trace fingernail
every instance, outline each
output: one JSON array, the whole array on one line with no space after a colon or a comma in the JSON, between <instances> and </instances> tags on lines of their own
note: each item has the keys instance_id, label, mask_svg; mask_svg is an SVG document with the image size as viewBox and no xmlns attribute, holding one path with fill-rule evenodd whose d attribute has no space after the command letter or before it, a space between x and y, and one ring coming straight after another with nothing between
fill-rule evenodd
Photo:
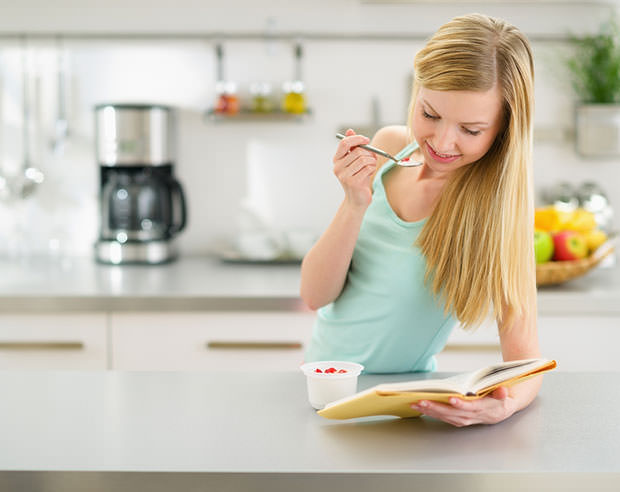
<instances>
[{"instance_id":1,"label":"fingernail","mask_svg":"<svg viewBox=\"0 0 620 492\"><path fill-rule=\"evenodd\" d=\"M423 407L424 408L428 406L428 402L424 401L420 401L422 402L419 402L420 407Z\"/></svg>"},{"instance_id":2,"label":"fingernail","mask_svg":"<svg viewBox=\"0 0 620 492\"><path fill-rule=\"evenodd\" d=\"M455 398L450 398L450 404L454 405L457 404L457 399Z\"/></svg>"}]
</instances>

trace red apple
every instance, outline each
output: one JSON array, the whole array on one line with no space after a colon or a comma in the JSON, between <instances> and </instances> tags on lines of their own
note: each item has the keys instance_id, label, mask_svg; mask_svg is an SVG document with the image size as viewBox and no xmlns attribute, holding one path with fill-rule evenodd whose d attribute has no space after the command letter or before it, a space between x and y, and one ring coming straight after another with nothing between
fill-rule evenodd
<instances>
[{"instance_id":1,"label":"red apple","mask_svg":"<svg viewBox=\"0 0 620 492\"><path fill-rule=\"evenodd\" d=\"M588 249L585 239L581 235L574 231L568 230L564 230L553 233L554 251L553 261L560 261L575 260L587 257Z\"/></svg>"}]
</instances>

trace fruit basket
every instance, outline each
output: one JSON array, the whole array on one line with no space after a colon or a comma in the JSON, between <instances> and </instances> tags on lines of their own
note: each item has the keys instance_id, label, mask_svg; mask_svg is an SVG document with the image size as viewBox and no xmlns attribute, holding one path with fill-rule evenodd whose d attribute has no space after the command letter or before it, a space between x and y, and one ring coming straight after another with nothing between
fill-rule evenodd
<instances>
[{"instance_id":1,"label":"fruit basket","mask_svg":"<svg viewBox=\"0 0 620 492\"><path fill-rule=\"evenodd\" d=\"M559 284L580 276L597 266L603 259L613 252L614 248L612 241L607 241L596 249L592 254L585 258L576 260L566 261L551 261L536 265L536 282L537 286Z\"/></svg>"}]
</instances>

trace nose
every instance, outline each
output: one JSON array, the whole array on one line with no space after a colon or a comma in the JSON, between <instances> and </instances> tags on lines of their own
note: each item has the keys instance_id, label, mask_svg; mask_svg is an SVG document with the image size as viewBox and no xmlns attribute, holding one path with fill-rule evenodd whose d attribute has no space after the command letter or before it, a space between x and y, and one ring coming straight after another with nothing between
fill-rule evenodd
<instances>
[{"instance_id":1,"label":"nose","mask_svg":"<svg viewBox=\"0 0 620 492\"><path fill-rule=\"evenodd\" d=\"M435 151L444 154L456 154L456 131L451 126L441 121L440 121L436 128L436 130L433 143Z\"/></svg>"}]
</instances>

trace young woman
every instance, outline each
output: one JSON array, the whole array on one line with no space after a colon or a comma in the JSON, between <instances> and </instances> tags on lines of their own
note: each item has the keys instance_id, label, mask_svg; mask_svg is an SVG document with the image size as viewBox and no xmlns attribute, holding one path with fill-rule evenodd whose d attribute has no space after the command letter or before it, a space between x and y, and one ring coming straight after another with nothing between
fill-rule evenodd
<instances>
[{"instance_id":1,"label":"young woman","mask_svg":"<svg viewBox=\"0 0 620 492\"><path fill-rule=\"evenodd\" d=\"M364 364L367 372L381 373L435 370L435 354L441 351L455 324L473 329L491 314L497 320L503 360L539 357L536 318L535 264L533 250L533 203L531 177L531 158L533 102L533 59L528 41L519 30L503 21L478 14L457 17L441 27L414 59L415 75L407 127L392 126L379 130L370 143L400 158L407 156L423 163L418 167L401 167L359 147L370 140L349 130L333 157L334 171L344 190L344 199L330 225L302 262L301 297L318 314L306 360L351 360ZM455 400L448 405L424 400L416 408L422 412L457 426L499 422L530 403L539 391L541 376L509 389L504 387L477 401Z\"/></svg>"}]
</instances>

